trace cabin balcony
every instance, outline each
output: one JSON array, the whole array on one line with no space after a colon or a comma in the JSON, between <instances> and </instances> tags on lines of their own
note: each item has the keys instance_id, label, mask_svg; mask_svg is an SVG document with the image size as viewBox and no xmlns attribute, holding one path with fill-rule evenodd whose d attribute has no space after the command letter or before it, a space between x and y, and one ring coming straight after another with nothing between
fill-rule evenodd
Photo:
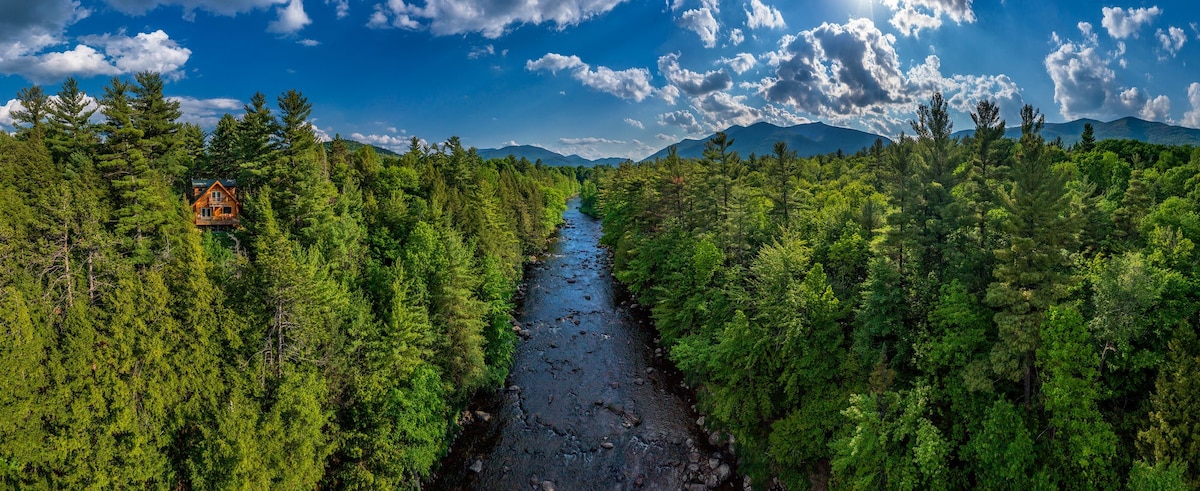
<instances>
[{"instance_id":1,"label":"cabin balcony","mask_svg":"<svg viewBox=\"0 0 1200 491\"><path fill-rule=\"evenodd\" d=\"M195 217L194 222L196 226L237 226L240 220L236 217L219 217Z\"/></svg>"}]
</instances>

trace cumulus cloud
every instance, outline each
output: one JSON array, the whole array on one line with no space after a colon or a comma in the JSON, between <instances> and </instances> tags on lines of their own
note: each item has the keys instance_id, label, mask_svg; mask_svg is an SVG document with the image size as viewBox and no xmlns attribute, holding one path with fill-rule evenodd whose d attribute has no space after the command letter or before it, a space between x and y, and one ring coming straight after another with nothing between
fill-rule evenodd
<instances>
[{"instance_id":1,"label":"cumulus cloud","mask_svg":"<svg viewBox=\"0 0 1200 491\"><path fill-rule=\"evenodd\" d=\"M891 25L906 36L918 36L921 29L930 30L939 28L942 24L942 18L946 17L958 24L976 22L976 17L972 8L973 0L882 0L882 3L893 11L893 16L890 21Z\"/></svg>"},{"instance_id":2,"label":"cumulus cloud","mask_svg":"<svg viewBox=\"0 0 1200 491\"><path fill-rule=\"evenodd\" d=\"M747 18L746 26L752 29L763 27L768 28L785 28L786 24L780 11L773 7L766 5L761 0L751 0L750 4L750 8L745 10Z\"/></svg>"},{"instance_id":3,"label":"cumulus cloud","mask_svg":"<svg viewBox=\"0 0 1200 491\"><path fill-rule=\"evenodd\" d=\"M1170 101L1164 96L1152 97L1136 87L1122 87L1117 78L1116 72L1110 66L1116 57L1108 56L1099 49L1095 37L1089 37L1085 31L1085 40L1078 43L1060 39L1057 48L1046 56L1044 64L1054 84L1054 101L1059 104L1060 114L1069 119L1084 117L1103 117L1134 113L1144 118L1160 121L1168 120ZM1109 55L1123 55L1123 49ZM1113 28L1106 25L1111 33Z\"/></svg>"},{"instance_id":4,"label":"cumulus cloud","mask_svg":"<svg viewBox=\"0 0 1200 491\"><path fill-rule=\"evenodd\" d=\"M736 46L741 44L745 39L744 35L741 29L735 28L731 30L729 38L729 42L732 46Z\"/></svg>"},{"instance_id":5,"label":"cumulus cloud","mask_svg":"<svg viewBox=\"0 0 1200 491\"><path fill-rule=\"evenodd\" d=\"M302 0L291 0L286 6L276 9L277 19L271 22L267 28L268 32L280 34L294 34L296 33L312 22L304 9Z\"/></svg>"},{"instance_id":6,"label":"cumulus cloud","mask_svg":"<svg viewBox=\"0 0 1200 491\"><path fill-rule=\"evenodd\" d=\"M535 0L420 0L422 5L412 0L389 0L385 3L375 4L374 11L367 25L374 28L395 27L414 29L426 27L435 35L451 35L469 33L479 33L488 38L494 39L503 35L512 25L553 23L559 29L574 25L610 11L625 0L563 0L551 2Z\"/></svg>"},{"instance_id":7,"label":"cumulus cloud","mask_svg":"<svg viewBox=\"0 0 1200 491\"><path fill-rule=\"evenodd\" d=\"M495 54L495 49L493 45L490 44L485 46L472 48L468 55L467 55L469 59L476 59L493 55Z\"/></svg>"},{"instance_id":8,"label":"cumulus cloud","mask_svg":"<svg viewBox=\"0 0 1200 491\"><path fill-rule=\"evenodd\" d=\"M349 5L348 0L325 0L325 5L334 4L336 9L336 18L341 19L347 17L349 14Z\"/></svg>"},{"instance_id":9,"label":"cumulus cloud","mask_svg":"<svg viewBox=\"0 0 1200 491\"><path fill-rule=\"evenodd\" d=\"M1187 91L1190 108L1184 115L1183 119L1180 123L1184 126L1195 128L1200 128L1200 83L1193 82L1189 86ZM0 109L0 119L3 115L3 111ZM0 122L4 122L1 118Z\"/></svg>"},{"instance_id":10,"label":"cumulus cloud","mask_svg":"<svg viewBox=\"0 0 1200 491\"><path fill-rule=\"evenodd\" d=\"M169 79L177 79L183 76L181 69L190 57L192 51L180 46L163 31L159 30L151 33L140 33L131 37L122 33L80 37L82 43L67 51L54 51L28 50L20 43L0 48L0 73L20 75L34 81L41 82L57 80L72 75L86 77L135 73L141 71L157 71Z\"/></svg>"},{"instance_id":11,"label":"cumulus cloud","mask_svg":"<svg viewBox=\"0 0 1200 491\"><path fill-rule=\"evenodd\" d=\"M624 121L627 124L635 128L645 130L643 123L641 121L631 118L625 118Z\"/></svg>"},{"instance_id":12,"label":"cumulus cloud","mask_svg":"<svg viewBox=\"0 0 1200 491\"><path fill-rule=\"evenodd\" d=\"M1125 39L1131 36L1137 38L1139 29L1151 22L1163 12L1156 6L1148 8L1133 8L1125 9L1118 7L1106 7L1102 8L1103 17L1102 26L1106 28L1110 36L1115 39Z\"/></svg>"},{"instance_id":13,"label":"cumulus cloud","mask_svg":"<svg viewBox=\"0 0 1200 491\"><path fill-rule=\"evenodd\" d=\"M1016 122L1019 118L1019 111L1024 102L1019 86L1008 75L969 75L955 74L945 77L941 72L941 60L935 55L929 55L924 62L911 68L906 74L910 92L920 94L929 94L935 91L941 92L950 107L963 113L973 112L980 101L989 100L998 104L1003 119Z\"/></svg>"},{"instance_id":14,"label":"cumulus cloud","mask_svg":"<svg viewBox=\"0 0 1200 491\"><path fill-rule=\"evenodd\" d=\"M743 74L753 68L757 62L756 58L751 53L740 53L731 58L722 58L718 62L728 65L733 71L739 75Z\"/></svg>"},{"instance_id":15,"label":"cumulus cloud","mask_svg":"<svg viewBox=\"0 0 1200 491\"><path fill-rule=\"evenodd\" d=\"M6 129L14 129L14 124L12 113L24 109L17 99L11 99L3 105L0 105L0 131L7 131Z\"/></svg>"},{"instance_id":16,"label":"cumulus cloud","mask_svg":"<svg viewBox=\"0 0 1200 491\"><path fill-rule=\"evenodd\" d=\"M117 10L129 15L142 15L161 6L178 6L183 7L185 18L193 18L195 10L201 10L220 15L231 16L253 10L262 9L278 4L288 3L288 0L105 0L106 3Z\"/></svg>"},{"instance_id":17,"label":"cumulus cloud","mask_svg":"<svg viewBox=\"0 0 1200 491\"><path fill-rule=\"evenodd\" d=\"M1175 57L1179 50L1183 47L1187 40L1187 36L1183 29L1172 26L1166 31L1158 28L1156 35L1163 51L1167 53L1172 57Z\"/></svg>"},{"instance_id":18,"label":"cumulus cloud","mask_svg":"<svg viewBox=\"0 0 1200 491\"><path fill-rule=\"evenodd\" d=\"M698 111L706 122L710 122L709 127L715 129L723 129L735 124L747 126L761 119L762 113L757 109L745 104L746 96L742 95L734 96L724 92L715 92L695 99L692 107Z\"/></svg>"},{"instance_id":19,"label":"cumulus cloud","mask_svg":"<svg viewBox=\"0 0 1200 491\"><path fill-rule=\"evenodd\" d=\"M526 67L527 71L549 71L555 74L559 71L569 70L574 78L591 89L639 102L653 94L655 90L650 83L650 71L643 68L631 68L617 71L603 66L598 66L594 70L577 56L566 56L554 53L549 53L537 60L527 60Z\"/></svg>"},{"instance_id":20,"label":"cumulus cloud","mask_svg":"<svg viewBox=\"0 0 1200 491\"><path fill-rule=\"evenodd\" d=\"M973 110L980 100L991 100L999 103L1005 116L1016 115L1023 102L1020 86L1006 74L942 74L940 60L935 54L903 71L895 48L896 36L881 31L870 19L853 19L844 24L824 24L796 34L782 36L778 50L759 55L756 60L774 68L771 75L756 81L743 81L738 86L764 97L768 103L754 108L758 114L714 111L715 104L723 102L728 106L735 107L730 99L715 99L696 109L709 122L708 114L725 114L728 122L747 121L750 116L777 124L792 125L808 122L810 117L832 123L862 127L886 135L896 134L905 129L918 103L926 101L931 92L940 91L953 109L964 115Z\"/></svg>"},{"instance_id":21,"label":"cumulus cloud","mask_svg":"<svg viewBox=\"0 0 1200 491\"><path fill-rule=\"evenodd\" d=\"M674 142L679 140L679 138L675 136L662 133L659 133L655 135L658 140Z\"/></svg>"},{"instance_id":22,"label":"cumulus cloud","mask_svg":"<svg viewBox=\"0 0 1200 491\"><path fill-rule=\"evenodd\" d=\"M699 96L727 89L732 86L732 78L725 70L710 71L702 74L681 68L678 61L680 55L676 52L660 57L658 61L659 72L675 86L685 93L691 96Z\"/></svg>"},{"instance_id":23,"label":"cumulus cloud","mask_svg":"<svg viewBox=\"0 0 1200 491\"><path fill-rule=\"evenodd\" d=\"M658 124L662 126L671 126L678 127L689 134L700 134L706 130L689 110L678 110L658 115Z\"/></svg>"},{"instance_id":24,"label":"cumulus cloud","mask_svg":"<svg viewBox=\"0 0 1200 491\"><path fill-rule=\"evenodd\" d=\"M713 14L713 10L708 7L702 7L698 9L687 10L681 16L679 23L682 27L696 32L699 36L703 44L707 48L711 48L715 47L720 27L718 22Z\"/></svg>"},{"instance_id":25,"label":"cumulus cloud","mask_svg":"<svg viewBox=\"0 0 1200 491\"><path fill-rule=\"evenodd\" d=\"M559 143L566 145L582 146L604 144L625 144L625 141L615 140L597 137L585 137L581 138L559 138Z\"/></svg>"},{"instance_id":26,"label":"cumulus cloud","mask_svg":"<svg viewBox=\"0 0 1200 491\"><path fill-rule=\"evenodd\" d=\"M822 115L861 115L875 105L903 102L908 98L898 56L894 48L895 36L882 33L869 19L859 18L842 25L826 23L811 30L803 31L796 36L784 36L782 49L776 54L778 65L775 78L766 82L763 94L769 101L791 105L808 113Z\"/></svg>"},{"instance_id":27,"label":"cumulus cloud","mask_svg":"<svg viewBox=\"0 0 1200 491\"><path fill-rule=\"evenodd\" d=\"M225 114L234 114L243 109L243 102L237 99L223 98L200 99L188 96L174 96L167 99L179 102L182 115L180 120L184 122L193 123L207 129L214 128L221 117Z\"/></svg>"},{"instance_id":28,"label":"cumulus cloud","mask_svg":"<svg viewBox=\"0 0 1200 491\"><path fill-rule=\"evenodd\" d=\"M408 151L411 145L411 138L388 135L369 134L365 135L358 132L350 134L350 139L363 143L366 143L397 152L404 152Z\"/></svg>"}]
</instances>

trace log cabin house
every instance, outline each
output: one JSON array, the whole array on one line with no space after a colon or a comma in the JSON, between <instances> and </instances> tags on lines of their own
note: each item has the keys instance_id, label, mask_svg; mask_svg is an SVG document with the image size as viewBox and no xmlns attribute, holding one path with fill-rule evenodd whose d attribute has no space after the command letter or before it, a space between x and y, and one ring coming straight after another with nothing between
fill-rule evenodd
<instances>
[{"instance_id":1,"label":"log cabin house","mask_svg":"<svg viewBox=\"0 0 1200 491\"><path fill-rule=\"evenodd\" d=\"M192 179L191 184L191 205L193 210L194 224L199 227L208 227L235 228L239 223L240 204L237 197L237 182L232 179Z\"/></svg>"}]
</instances>

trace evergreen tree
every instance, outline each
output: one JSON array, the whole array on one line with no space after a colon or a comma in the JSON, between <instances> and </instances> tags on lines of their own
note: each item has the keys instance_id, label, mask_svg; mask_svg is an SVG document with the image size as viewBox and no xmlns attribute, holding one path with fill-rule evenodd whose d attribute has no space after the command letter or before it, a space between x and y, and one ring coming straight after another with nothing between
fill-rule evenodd
<instances>
[{"instance_id":1,"label":"evergreen tree","mask_svg":"<svg viewBox=\"0 0 1200 491\"><path fill-rule=\"evenodd\" d=\"M45 122L50 110L50 101L39 84L34 86L20 89L17 94L17 101L21 104L21 109L12 112L12 116L18 135L36 141L43 139L45 128Z\"/></svg>"},{"instance_id":2,"label":"evergreen tree","mask_svg":"<svg viewBox=\"0 0 1200 491\"><path fill-rule=\"evenodd\" d=\"M1090 123L1085 123L1081 134L1081 138L1077 146L1078 150L1085 152L1090 152L1095 148L1096 140L1094 134L1094 126Z\"/></svg>"},{"instance_id":3,"label":"evergreen tree","mask_svg":"<svg viewBox=\"0 0 1200 491\"><path fill-rule=\"evenodd\" d=\"M77 80L70 76L63 84L55 99L50 101L47 125L47 144L57 160L62 161L75 152L84 155L90 152L92 146L98 143L96 131L90 119L97 109L87 107L93 103L89 97L79 89Z\"/></svg>"},{"instance_id":4,"label":"evergreen tree","mask_svg":"<svg viewBox=\"0 0 1200 491\"><path fill-rule=\"evenodd\" d=\"M238 120L229 114L225 114L218 121L207 147L207 157L204 167L198 173L199 177L222 178L236 177L240 165Z\"/></svg>"},{"instance_id":5,"label":"evergreen tree","mask_svg":"<svg viewBox=\"0 0 1200 491\"><path fill-rule=\"evenodd\" d=\"M1010 188L999 190L1000 202L1009 216L1004 226L1009 238L1009 247L996 250L997 265L994 271L995 280L987 291L987 303L1000 310L995 316L1000 338L992 353L993 366L997 374L1011 380L1024 380L1023 399L1027 407L1032 404L1037 350L1041 343L1041 325L1046 311L1068 295L1067 287L1073 282L1069 268L1071 252L1078 242L1079 224L1071 196L1066 187L1068 175L1053 166L1040 132L1045 120L1029 105L1022 109L1022 135L1012 169L1013 182Z\"/></svg>"}]
</instances>

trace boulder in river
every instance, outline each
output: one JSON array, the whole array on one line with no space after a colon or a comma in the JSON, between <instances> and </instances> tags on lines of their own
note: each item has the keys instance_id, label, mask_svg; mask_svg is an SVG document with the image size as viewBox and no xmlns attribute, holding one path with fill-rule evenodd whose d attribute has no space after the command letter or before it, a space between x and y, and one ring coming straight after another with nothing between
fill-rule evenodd
<instances>
[{"instance_id":1,"label":"boulder in river","mask_svg":"<svg viewBox=\"0 0 1200 491\"><path fill-rule=\"evenodd\" d=\"M614 444L610 442L606 441L600 444L601 447L606 449L610 449L614 448Z\"/></svg>"},{"instance_id":2,"label":"boulder in river","mask_svg":"<svg viewBox=\"0 0 1200 491\"><path fill-rule=\"evenodd\" d=\"M546 480L541 482L541 491L555 491L555 487L553 481Z\"/></svg>"},{"instance_id":3,"label":"boulder in river","mask_svg":"<svg viewBox=\"0 0 1200 491\"><path fill-rule=\"evenodd\" d=\"M483 466L483 461L476 459L469 468L473 473L481 473Z\"/></svg>"}]
</instances>

